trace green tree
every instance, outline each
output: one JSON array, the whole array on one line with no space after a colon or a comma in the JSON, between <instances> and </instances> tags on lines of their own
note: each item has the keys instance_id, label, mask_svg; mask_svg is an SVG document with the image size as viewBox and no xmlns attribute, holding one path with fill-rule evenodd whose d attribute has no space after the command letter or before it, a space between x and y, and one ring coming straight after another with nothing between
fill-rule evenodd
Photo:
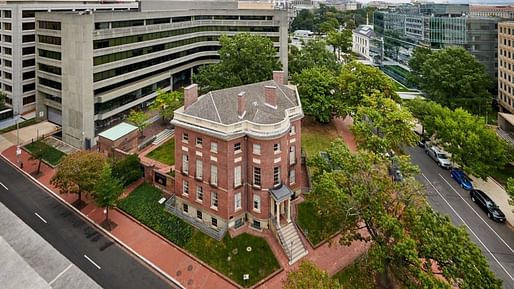
<instances>
[{"instance_id":1,"label":"green tree","mask_svg":"<svg viewBox=\"0 0 514 289\"><path fill-rule=\"evenodd\" d=\"M276 56L276 51L271 40L267 37L254 35L247 33L241 33L231 37L223 35L219 39L221 47L219 51L220 59L219 63L200 67L198 74L193 75L193 81L197 83L203 91L208 91L220 89L258 82L272 79L272 71L281 69L281 65Z\"/></svg>"},{"instance_id":2,"label":"green tree","mask_svg":"<svg viewBox=\"0 0 514 289\"><path fill-rule=\"evenodd\" d=\"M428 206L424 197L421 185L414 178L418 169L412 165L407 156L399 156L398 163L404 177L402 182L394 182L388 174L389 161L377 154L361 150L353 155L341 140L335 142L327 152L330 166L325 165L327 161L319 156L315 157L314 164L325 164L317 167L313 180L313 193L325 190L325 198L331 199L333 204L328 208L327 216L333 213L334 218L338 218L341 231L341 244L346 245L356 240L372 243L369 253L372 268L377 276L378 288L390 288L394 285L404 288L450 288L450 284L458 283L460 288L501 288L501 281L495 278L479 248L471 242L464 228L455 228L448 219L434 212ZM439 269L437 272L432 269L434 264Z\"/></svg>"},{"instance_id":3,"label":"green tree","mask_svg":"<svg viewBox=\"0 0 514 289\"><path fill-rule=\"evenodd\" d=\"M149 118L146 114L146 113L142 111L132 110L129 114L127 120L129 122L138 128L141 137L143 137L143 133L145 128L150 124L147 122Z\"/></svg>"},{"instance_id":4,"label":"green tree","mask_svg":"<svg viewBox=\"0 0 514 289\"><path fill-rule=\"evenodd\" d=\"M335 30L338 29L339 25L339 21L335 18L328 18L328 19L319 25L319 30L321 33L325 33L325 34Z\"/></svg>"},{"instance_id":5,"label":"green tree","mask_svg":"<svg viewBox=\"0 0 514 289\"><path fill-rule=\"evenodd\" d=\"M485 70L484 66L477 61L476 58L462 47L450 47L432 53L423 63L419 73L412 75L418 82L420 88L427 93L430 99L450 108L453 109L460 107L476 114L490 109L492 97L488 90L491 86L491 80Z\"/></svg>"},{"instance_id":6,"label":"green tree","mask_svg":"<svg viewBox=\"0 0 514 289\"><path fill-rule=\"evenodd\" d=\"M299 95L301 95L302 108L306 115L312 116L320 122L327 123L332 119L332 114L334 110L333 99L335 91L336 83L335 77L329 69L321 67L303 69L300 74L293 74L293 81L297 84Z\"/></svg>"},{"instance_id":7,"label":"green tree","mask_svg":"<svg viewBox=\"0 0 514 289\"><path fill-rule=\"evenodd\" d=\"M347 56L347 54L351 51L352 45L352 31L349 29L344 29L341 31L330 31L328 34L327 42L333 47L334 53L339 60L343 55Z\"/></svg>"},{"instance_id":8,"label":"green tree","mask_svg":"<svg viewBox=\"0 0 514 289\"><path fill-rule=\"evenodd\" d=\"M327 43L322 40L311 40L305 43L304 42L304 46L301 50L293 46L290 47L289 56L289 74L299 73L306 68L320 67L324 67L334 72L334 73L339 72L340 66L337 62L335 55L333 53L326 49Z\"/></svg>"},{"instance_id":9,"label":"green tree","mask_svg":"<svg viewBox=\"0 0 514 289\"><path fill-rule=\"evenodd\" d=\"M496 135L495 131L489 128L482 120L475 116L460 108L453 110L431 101L426 101L417 99L407 102L407 104L412 113L419 119L424 128L426 137L432 138L449 152L452 154L452 160L460 165L467 173L478 177L485 178L493 171L499 168L503 168L506 164L512 160L512 156L513 148L507 143Z\"/></svg>"},{"instance_id":10,"label":"green tree","mask_svg":"<svg viewBox=\"0 0 514 289\"><path fill-rule=\"evenodd\" d=\"M411 83L419 84L422 72L422 69L423 65L427 59L431 57L432 52L431 48L419 47L415 49L408 63L411 70L408 79Z\"/></svg>"},{"instance_id":11,"label":"green tree","mask_svg":"<svg viewBox=\"0 0 514 289\"><path fill-rule=\"evenodd\" d=\"M57 167L56 173L51 180L51 184L58 188L62 194L72 193L78 195L78 201L77 205L80 206L82 203L81 197L83 193L89 193L93 191L102 173L102 171L107 162L105 156L100 153L91 151L78 151L65 157Z\"/></svg>"},{"instance_id":12,"label":"green tree","mask_svg":"<svg viewBox=\"0 0 514 289\"><path fill-rule=\"evenodd\" d=\"M331 279L326 272L319 269L316 265L309 261L304 260L300 264L299 268L296 270L288 272L286 281L284 279L284 289L314 289L312 288L321 289L337 289L341 287L336 279Z\"/></svg>"},{"instance_id":13,"label":"green tree","mask_svg":"<svg viewBox=\"0 0 514 289\"><path fill-rule=\"evenodd\" d=\"M514 206L514 177L513 179L512 177L507 179L507 183L505 188L507 193L508 193L509 197L509 204L512 206Z\"/></svg>"},{"instance_id":14,"label":"green tree","mask_svg":"<svg viewBox=\"0 0 514 289\"><path fill-rule=\"evenodd\" d=\"M131 154L123 158L111 161L111 168L113 177L122 181L123 185L126 186L132 183L142 177L143 175L139 158L137 154ZM169 153L174 153L173 151Z\"/></svg>"},{"instance_id":15,"label":"green tree","mask_svg":"<svg viewBox=\"0 0 514 289\"><path fill-rule=\"evenodd\" d=\"M39 140L34 144L33 148L30 153L31 153L30 160L37 160L38 164L36 174L39 175L40 173L41 164L44 157L46 155L49 153L50 147L41 140Z\"/></svg>"},{"instance_id":16,"label":"green tree","mask_svg":"<svg viewBox=\"0 0 514 289\"><path fill-rule=\"evenodd\" d=\"M354 118L354 124L352 129L360 148L364 148L376 152L385 153L392 149L398 151L405 145L409 146L415 144L418 138L414 132L414 118L409 110L399 105L394 100L384 97L377 92L369 96L364 96L357 108Z\"/></svg>"},{"instance_id":17,"label":"green tree","mask_svg":"<svg viewBox=\"0 0 514 289\"><path fill-rule=\"evenodd\" d=\"M340 91L339 98L337 101L339 115L345 115L360 103L365 96L368 96L378 91L385 97L397 100L398 97L394 89L394 84L392 80L387 77L384 73L377 68L356 62L351 62L350 64L344 65L337 79L339 91Z\"/></svg>"},{"instance_id":18,"label":"green tree","mask_svg":"<svg viewBox=\"0 0 514 289\"><path fill-rule=\"evenodd\" d=\"M123 191L123 185L120 179L113 177L111 173L111 169L109 165L105 164L101 172L101 174L94 188L92 195L96 203L100 207L105 208L105 221L110 232L111 228L111 224L109 218L109 210L115 206L118 199Z\"/></svg>"},{"instance_id":19,"label":"green tree","mask_svg":"<svg viewBox=\"0 0 514 289\"><path fill-rule=\"evenodd\" d=\"M314 29L314 15L312 11L307 9L303 9L298 12L298 14L294 19L291 25L291 29L292 31L301 30L308 30L313 31Z\"/></svg>"},{"instance_id":20,"label":"green tree","mask_svg":"<svg viewBox=\"0 0 514 289\"><path fill-rule=\"evenodd\" d=\"M170 121L174 115L174 111L183 105L183 93L179 91L164 91L158 88L157 93L157 97L152 105L151 109L159 110L160 115L162 116L164 121Z\"/></svg>"}]
</instances>

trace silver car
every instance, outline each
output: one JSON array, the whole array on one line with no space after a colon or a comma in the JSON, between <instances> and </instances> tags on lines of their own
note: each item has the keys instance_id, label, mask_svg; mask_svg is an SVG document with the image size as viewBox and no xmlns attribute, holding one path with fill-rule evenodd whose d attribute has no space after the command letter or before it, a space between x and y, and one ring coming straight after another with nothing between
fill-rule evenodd
<instances>
[{"instance_id":1,"label":"silver car","mask_svg":"<svg viewBox=\"0 0 514 289\"><path fill-rule=\"evenodd\" d=\"M446 169L450 169L451 167L451 162L446 153L436 146L429 146L426 150L427 154L441 167Z\"/></svg>"}]
</instances>

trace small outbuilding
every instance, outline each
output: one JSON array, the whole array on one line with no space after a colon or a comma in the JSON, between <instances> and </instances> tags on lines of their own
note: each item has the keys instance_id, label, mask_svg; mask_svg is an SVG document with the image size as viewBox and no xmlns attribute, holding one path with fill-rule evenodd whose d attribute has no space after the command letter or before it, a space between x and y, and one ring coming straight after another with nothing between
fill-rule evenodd
<instances>
[{"instance_id":1,"label":"small outbuilding","mask_svg":"<svg viewBox=\"0 0 514 289\"><path fill-rule=\"evenodd\" d=\"M116 149L127 153L135 152L137 150L138 142L138 129L136 126L123 122L119 124L98 134L97 148L99 152L104 153L107 157L112 157L116 155Z\"/></svg>"}]
</instances>

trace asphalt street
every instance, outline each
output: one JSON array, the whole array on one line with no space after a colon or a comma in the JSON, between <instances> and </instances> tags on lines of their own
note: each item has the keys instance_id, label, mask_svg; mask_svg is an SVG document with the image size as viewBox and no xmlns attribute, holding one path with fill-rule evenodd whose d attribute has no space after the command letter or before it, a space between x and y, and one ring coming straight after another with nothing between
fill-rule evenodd
<instances>
[{"instance_id":1,"label":"asphalt street","mask_svg":"<svg viewBox=\"0 0 514 289\"><path fill-rule=\"evenodd\" d=\"M19 172L0 157L0 201L62 254L93 279L102 287L116 289L122 288L126 289L131 288L135 289L150 288L154 289L169 288L178 288L159 275L127 251L100 232L86 221L51 196L45 191Z\"/></svg>"},{"instance_id":2,"label":"asphalt street","mask_svg":"<svg viewBox=\"0 0 514 289\"><path fill-rule=\"evenodd\" d=\"M450 217L454 224L463 225L466 227L473 242L479 246L486 257L492 270L498 278L503 279L503 288L514 289L514 232L505 224L498 223L488 218L485 212L472 202L468 191L461 188L450 176L450 171L441 168L426 154L422 148L417 147L407 149L414 163L420 167L421 173L418 178L425 186L427 193L427 198L433 209Z\"/></svg>"}]
</instances>

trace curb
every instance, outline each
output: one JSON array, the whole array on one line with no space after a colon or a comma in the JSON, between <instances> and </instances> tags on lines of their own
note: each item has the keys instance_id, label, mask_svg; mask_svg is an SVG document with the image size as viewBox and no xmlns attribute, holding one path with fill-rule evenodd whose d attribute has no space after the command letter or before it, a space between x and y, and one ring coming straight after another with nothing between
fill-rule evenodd
<instances>
[{"instance_id":1,"label":"curb","mask_svg":"<svg viewBox=\"0 0 514 289\"><path fill-rule=\"evenodd\" d=\"M164 277L169 281L175 285L182 289L187 289L175 279L147 259L125 244L119 239L106 230L102 227L91 220L90 218L67 202L60 196L26 172L22 170L12 162L8 158L2 154L0 154L1 157L5 160L13 167L20 171L26 176L34 183L49 192L51 196L58 200L62 204L71 209L89 223L99 230L105 235L109 237L128 251L133 255L137 257L146 264Z\"/></svg>"}]
</instances>

